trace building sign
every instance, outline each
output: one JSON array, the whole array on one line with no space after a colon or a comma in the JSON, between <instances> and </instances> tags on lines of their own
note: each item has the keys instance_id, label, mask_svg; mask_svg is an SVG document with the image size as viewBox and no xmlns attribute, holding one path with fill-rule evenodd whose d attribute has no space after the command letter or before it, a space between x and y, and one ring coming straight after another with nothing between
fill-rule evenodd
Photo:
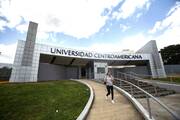
<instances>
[{"instance_id":1,"label":"building sign","mask_svg":"<svg viewBox=\"0 0 180 120\"><path fill-rule=\"evenodd\" d=\"M110 53L106 54L98 53L83 51L79 51L75 50L65 49L51 48L50 52L53 54L72 57L88 58L95 59L93 58L98 59L111 59L124 60L122 59L127 60L141 60L143 59L142 55L138 54L114 54Z\"/></svg>"}]
</instances>

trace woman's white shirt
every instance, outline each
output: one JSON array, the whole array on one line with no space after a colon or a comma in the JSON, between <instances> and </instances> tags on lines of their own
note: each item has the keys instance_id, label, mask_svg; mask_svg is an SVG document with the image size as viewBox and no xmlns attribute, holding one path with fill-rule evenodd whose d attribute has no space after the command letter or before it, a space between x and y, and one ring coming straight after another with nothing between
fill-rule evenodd
<instances>
[{"instance_id":1,"label":"woman's white shirt","mask_svg":"<svg viewBox=\"0 0 180 120\"><path fill-rule=\"evenodd\" d=\"M106 85L111 86L113 85L113 77L108 75L107 75L105 79L106 79Z\"/></svg>"}]
</instances>

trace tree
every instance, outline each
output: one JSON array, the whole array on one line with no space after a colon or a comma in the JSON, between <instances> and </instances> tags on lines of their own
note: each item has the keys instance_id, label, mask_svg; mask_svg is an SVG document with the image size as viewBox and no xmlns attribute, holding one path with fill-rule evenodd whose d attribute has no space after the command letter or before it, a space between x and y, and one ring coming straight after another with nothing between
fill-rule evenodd
<instances>
[{"instance_id":1,"label":"tree","mask_svg":"<svg viewBox=\"0 0 180 120\"><path fill-rule=\"evenodd\" d=\"M180 44L176 44L178 45L172 45L165 47L164 48L160 50L160 54L161 53L164 64L180 64Z\"/></svg>"},{"instance_id":2,"label":"tree","mask_svg":"<svg viewBox=\"0 0 180 120\"><path fill-rule=\"evenodd\" d=\"M4 67L2 68L0 68L0 80L9 80L12 70L12 68Z\"/></svg>"}]
</instances>

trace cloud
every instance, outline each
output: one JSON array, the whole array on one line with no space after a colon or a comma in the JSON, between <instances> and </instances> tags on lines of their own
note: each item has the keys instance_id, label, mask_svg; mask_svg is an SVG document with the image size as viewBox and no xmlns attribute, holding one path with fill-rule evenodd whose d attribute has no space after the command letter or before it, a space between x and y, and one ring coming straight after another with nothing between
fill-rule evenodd
<instances>
[{"instance_id":1,"label":"cloud","mask_svg":"<svg viewBox=\"0 0 180 120\"><path fill-rule=\"evenodd\" d=\"M153 29L149 30L148 34L149 33L152 34L157 32L157 29L158 31L161 27L161 22L159 21L157 21L154 26Z\"/></svg>"},{"instance_id":2,"label":"cloud","mask_svg":"<svg viewBox=\"0 0 180 120\"><path fill-rule=\"evenodd\" d=\"M175 6L171 8L169 12L167 14L166 18L161 21L157 21L154 26L153 29L150 30L149 33L153 33L151 34L158 32L162 30L164 30L163 33L162 33L155 37L153 38L157 40L157 46L158 44L159 48L162 48L169 45L176 44L180 44L180 33L179 35L180 27L180 16L179 18L180 12L180 2L176 2Z\"/></svg>"},{"instance_id":3,"label":"cloud","mask_svg":"<svg viewBox=\"0 0 180 120\"><path fill-rule=\"evenodd\" d=\"M177 27L174 27L165 31L164 33L156 37L155 37L151 35L146 35L142 33L135 34L121 39L119 41L111 43L97 43L93 44L87 48L87 49L88 50L102 52L120 52L125 49L129 49L134 51L135 53L138 50L151 40L156 40L157 45L158 49L159 50L166 46L174 44L180 44L180 36L179 32L180 30L180 26L175 26ZM83 48L79 48L82 49L84 49ZM85 50L86 48L84 48Z\"/></svg>"},{"instance_id":4,"label":"cloud","mask_svg":"<svg viewBox=\"0 0 180 120\"><path fill-rule=\"evenodd\" d=\"M23 33L27 32L28 28L28 24L21 24L16 26L16 30L17 30L22 33ZM38 34L39 34L39 33L38 32Z\"/></svg>"},{"instance_id":5,"label":"cloud","mask_svg":"<svg viewBox=\"0 0 180 120\"><path fill-rule=\"evenodd\" d=\"M107 27L105 31L106 32L110 31L109 27L108 29Z\"/></svg>"},{"instance_id":6,"label":"cloud","mask_svg":"<svg viewBox=\"0 0 180 120\"><path fill-rule=\"evenodd\" d=\"M16 50L17 43L13 43L15 44L4 45L6 44L0 44L0 53L1 51L0 58L0 63L13 63L14 62L14 58Z\"/></svg>"},{"instance_id":7,"label":"cloud","mask_svg":"<svg viewBox=\"0 0 180 120\"><path fill-rule=\"evenodd\" d=\"M176 2L174 6L174 7L171 8L167 15L168 16L175 12L180 6L180 2Z\"/></svg>"},{"instance_id":8,"label":"cloud","mask_svg":"<svg viewBox=\"0 0 180 120\"><path fill-rule=\"evenodd\" d=\"M142 47L149 41L151 40L151 37L147 37L146 35L146 37L141 33L137 34L136 34L122 39L115 43L96 43L86 48L83 48L91 51L92 51L105 52L120 52L125 49L129 49L134 51L135 52ZM81 48L79 49L84 49L82 48Z\"/></svg>"},{"instance_id":9,"label":"cloud","mask_svg":"<svg viewBox=\"0 0 180 120\"><path fill-rule=\"evenodd\" d=\"M176 44L180 44L180 36L179 32L180 30L180 26L176 26L178 27L174 27L167 30L161 35L160 35L154 39L158 40L157 41L158 48L162 48L167 46L170 45Z\"/></svg>"},{"instance_id":10,"label":"cloud","mask_svg":"<svg viewBox=\"0 0 180 120\"><path fill-rule=\"evenodd\" d=\"M174 44L180 44L180 33L179 35L180 28L178 27L174 27L174 28L166 30L164 33L165 34L158 35L160 36L155 37L151 35L146 35L142 33L135 34L121 39L119 41L111 43L97 43L93 44L87 48L79 48L82 49L86 49L91 51L106 52L120 52L124 50L125 49L129 49L135 52L138 50L151 40L156 40L157 45L158 49L159 50L166 46Z\"/></svg>"},{"instance_id":11,"label":"cloud","mask_svg":"<svg viewBox=\"0 0 180 120\"><path fill-rule=\"evenodd\" d=\"M130 28L131 27L126 25L120 24L120 28L122 31L123 32L127 31L126 30Z\"/></svg>"},{"instance_id":12,"label":"cloud","mask_svg":"<svg viewBox=\"0 0 180 120\"><path fill-rule=\"evenodd\" d=\"M50 45L55 46L64 46L65 40L60 39L62 38L57 37L57 34L55 33L49 33L39 32L39 35L37 39L39 39L35 42L42 44Z\"/></svg>"},{"instance_id":13,"label":"cloud","mask_svg":"<svg viewBox=\"0 0 180 120\"><path fill-rule=\"evenodd\" d=\"M9 0L0 0L0 16L5 16L8 12L9 4Z\"/></svg>"},{"instance_id":14,"label":"cloud","mask_svg":"<svg viewBox=\"0 0 180 120\"><path fill-rule=\"evenodd\" d=\"M136 18L140 18L143 14L144 13L138 13L136 16Z\"/></svg>"},{"instance_id":15,"label":"cloud","mask_svg":"<svg viewBox=\"0 0 180 120\"><path fill-rule=\"evenodd\" d=\"M73 36L77 38L88 38L89 36L94 34L98 32L105 24L109 14L105 15L101 15L105 10L110 12L112 11L112 8L116 6L121 0L66 0L9 0L2 0L1 3L3 7L0 7L0 15L6 17L8 21L8 22L7 26L11 28L16 28L22 32L23 32L24 28L25 27L19 26L24 20L26 25L28 21L33 21L39 23L39 27L40 31L45 33L52 32L62 32L67 35ZM0 28L2 28L1 24Z\"/></svg>"},{"instance_id":16,"label":"cloud","mask_svg":"<svg viewBox=\"0 0 180 120\"><path fill-rule=\"evenodd\" d=\"M134 1L130 0L125 0L121 7L120 6L119 10L113 13L113 17L117 19L125 19L131 16L139 9L143 9L145 7L146 10L148 10L150 6L151 3L150 0L138 0Z\"/></svg>"},{"instance_id":17,"label":"cloud","mask_svg":"<svg viewBox=\"0 0 180 120\"><path fill-rule=\"evenodd\" d=\"M149 32L149 33L153 33L152 34L157 32L168 28L171 29L175 27L180 26L180 16L179 18L180 12L180 2L176 2L175 6L171 8L169 12L167 13L166 18L161 21L157 21L154 26Z\"/></svg>"},{"instance_id":18,"label":"cloud","mask_svg":"<svg viewBox=\"0 0 180 120\"><path fill-rule=\"evenodd\" d=\"M8 25L7 24L7 22L3 20L0 20L0 31L3 31L4 30L4 26Z\"/></svg>"},{"instance_id":19,"label":"cloud","mask_svg":"<svg viewBox=\"0 0 180 120\"><path fill-rule=\"evenodd\" d=\"M123 49L130 49L134 51L136 51L140 49L142 47L149 41L151 40L151 37L149 36L145 36L141 33L137 33L139 34L136 34L132 36L127 37L123 39L122 40L120 44Z\"/></svg>"}]
</instances>

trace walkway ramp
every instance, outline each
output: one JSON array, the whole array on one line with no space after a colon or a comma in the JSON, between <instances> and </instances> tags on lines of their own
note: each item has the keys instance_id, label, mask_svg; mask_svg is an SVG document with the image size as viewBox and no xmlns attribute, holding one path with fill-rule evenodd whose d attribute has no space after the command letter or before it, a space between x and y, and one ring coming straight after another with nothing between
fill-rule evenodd
<instances>
[{"instance_id":1,"label":"walkway ramp","mask_svg":"<svg viewBox=\"0 0 180 120\"><path fill-rule=\"evenodd\" d=\"M141 115L129 101L122 95L114 89L114 98L115 104L111 103L111 97L110 95L107 101L105 98L106 90L105 85L92 81L86 80L82 80L84 81L88 83L88 84L92 86L93 90L94 90L95 96L94 102L90 111L87 117L87 120L143 120L143 118Z\"/></svg>"}]
</instances>

